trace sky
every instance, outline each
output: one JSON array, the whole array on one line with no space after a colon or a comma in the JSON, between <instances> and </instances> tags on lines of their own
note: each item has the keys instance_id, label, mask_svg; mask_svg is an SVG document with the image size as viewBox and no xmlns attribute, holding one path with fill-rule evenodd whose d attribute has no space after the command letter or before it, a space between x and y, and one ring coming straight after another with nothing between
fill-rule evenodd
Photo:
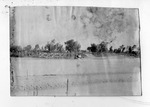
<instances>
[{"instance_id":1,"label":"sky","mask_svg":"<svg viewBox=\"0 0 150 107\"><path fill-rule=\"evenodd\" d=\"M77 7L59 6L55 7L55 6L46 7L42 6L37 6L33 7L27 6L23 6L19 7L14 7L16 8L11 7L10 12L10 27L11 37L13 34L14 38L14 42L15 44L23 47L29 45L29 44L33 47L37 44L41 45L39 46L43 46L48 42L49 42L54 39L55 39L55 41L60 43L64 45L64 42L68 40L73 39L77 41L81 44L81 49L86 49L91 43L95 43L97 44L102 42L103 41L109 42L112 41L109 45L109 46L113 46L115 48L119 47L121 45L126 45L124 46L133 45L139 45L139 22L138 9L120 8L112 8L90 7Z\"/></svg>"}]
</instances>

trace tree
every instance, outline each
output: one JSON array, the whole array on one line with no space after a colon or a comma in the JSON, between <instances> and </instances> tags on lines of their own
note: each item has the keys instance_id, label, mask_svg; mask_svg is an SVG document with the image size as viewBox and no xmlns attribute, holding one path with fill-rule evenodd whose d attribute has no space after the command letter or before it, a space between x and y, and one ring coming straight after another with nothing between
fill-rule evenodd
<instances>
[{"instance_id":1,"label":"tree","mask_svg":"<svg viewBox=\"0 0 150 107\"><path fill-rule=\"evenodd\" d=\"M90 53L91 51L91 47L87 47L87 49Z\"/></svg>"},{"instance_id":2,"label":"tree","mask_svg":"<svg viewBox=\"0 0 150 107\"><path fill-rule=\"evenodd\" d=\"M80 50L81 46L76 40L74 43L74 51L78 52Z\"/></svg>"},{"instance_id":3,"label":"tree","mask_svg":"<svg viewBox=\"0 0 150 107\"><path fill-rule=\"evenodd\" d=\"M135 45L133 45L132 48L132 53L131 51L132 55L137 56L139 55L137 46Z\"/></svg>"},{"instance_id":4,"label":"tree","mask_svg":"<svg viewBox=\"0 0 150 107\"><path fill-rule=\"evenodd\" d=\"M34 50L36 51L40 49L39 45L37 44L36 43Z\"/></svg>"},{"instance_id":5,"label":"tree","mask_svg":"<svg viewBox=\"0 0 150 107\"><path fill-rule=\"evenodd\" d=\"M43 45L41 48L42 52L44 49Z\"/></svg>"},{"instance_id":6,"label":"tree","mask_svg":"<svg viewBox=\"0 0 150 107\"><path fill-rule=\"evenodd\" d=\"M16 57L20 56L20 54L22 50L22 48L20 46L12 45L10 47L10 55L13 56L18 56Z\"/></svg>"},{"instance_id":7,"label":"tree","mask_svg":"<svg viewBox=\"0 0 150 107\"><path fill-rule=\"evenodd\" d=\"M29 52L29 50L30 52L32 48L31 45L26 45L28 46L24 47L24 50Z\"/></svg>"},{"instance_id":8,"label":"tree","mask_svg":"<svg viewBox=\"0 0 150 107\"><path fill-rule=\"evenodd\" d=\"M63 52L64 50L63 45L62 45L59 43L55 43L55 39L51 40L53 41L47 43L44 48L46 49L44 50L48 50L50 52Z\"/></svg>"},{"instance_id":9,"label":"tree","mask_svg":"<svg viewBox=\"0 0 150 107\"><path fill-rule=\"evenodd\" d=\"M47 43L45 47L45 50L49 50L47 51L52 52L55 50L55 39L51 40L53 41Z\"/></svg>"},{"instance_id":10,"label":"tree","mask_svg":"<svg viewBox=\"0 0 150 107\"><path fill-rule=\"evenodd\" d=\"M113 52L113 48L112 45L109 49L109 52Z\"/></svg>"},{"instance_id":11,"label":"tree","mask_svg":"<svg viewBox=\"0 0 150 107\"><path fill-rule=\"evenodd\" d=\"M125 49L125 47L122 48L122 53L124 53Z\"/></svg>"},{"instance_id":12,"label":"tree","mask_svg":"<svg viewBox=\"0 0 150 107\"><path fill-rule=\"evenodd\" d=\"M69 40L65 42L66 47L65 47L67 51L71 52L69 53L74 52L78 52L80 50L81 46L78 42L73 40L73 39Z\"/></svg>"},{"instance_id":13,"label":"tree","mask_svg":"<svg viewBox=\"0 0 150 107\"><path fill-rule=\"evenodd\" d=\"M132 51L134 51L137 47L138 46L134 45L132 47Z\"/></svg>"},{"instance_id":14,"label":"tree","mask_svg":"<svg viewBox=\"0 0 150 107\"><path fill-rule=\"evenodd\" d=\"M62 45L58 43L54 46L56 47L55 51L59 52L63 52L64 50L63 45Z\"/></svg>"},{"instance_id":15,"label":"tree","mask_svg":"<svg viewBox=\"0 0 150 107\"><path fill-rule=\"evenodd\" d=\"M97 45L93 43L92 45L91 43L91 49L90 47L91 52L97 52Z\"/></svg>"},{"instance_id":16,"label":"tree","mask_svg":"<svg viewBox=\"0 0 150 107\"><path fill-rule=\"evenodd\" d=\"M102 42L97 46L98 50L97 48L98 52L107 52L108 51L107 46L108 43L103 41L104 42Z\"/></svg>"},{"instance_id":17,"label":"tree","mask_svg":"<svg viewBox=\"0 0 150 107\"><path fill-rule=\"evenodd\" d=\"M130 55L132 52L132 48L133 47L129 46L129 51L128 49Z\"/></svg>"},{"instance_id":18,"label":"tree","mask_svg":"<svg viewBox=\"0 0 150 107\"><path fill-rule=\"evenodd\" d=\"M10 47L10 52L16 53L21 51L23 49L19 46L13 45L11 46Z\"/></svg>"},{"instance_id":19,"label":"tree","mask_svg":"<svg viewBox=\"0 0 150 107\"><path fill-rule=\"evenodd\" d=\"M121 45L120 48L120 52L124 52L125 48L124 45Z\"/></svg>"},{"instance_id":20,"label":"tree","mask_svg":"<svg viewBox=\"0 0 150 107\"><path fill-rule=\"evenodd\" d=\"M31 45L28 45L25 47L24 48L23 54L29 56L31 55L31 49L32 49Z\"/></svg>"}]
</instances>

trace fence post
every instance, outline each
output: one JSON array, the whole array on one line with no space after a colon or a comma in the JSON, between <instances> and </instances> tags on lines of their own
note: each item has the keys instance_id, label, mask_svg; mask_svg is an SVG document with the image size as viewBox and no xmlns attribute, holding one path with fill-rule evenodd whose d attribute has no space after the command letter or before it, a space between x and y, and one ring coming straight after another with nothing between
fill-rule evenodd
<instances>
[{"instance_id":1,"label":"fence post","mask_svg":"<svg viewBox=\"0 0 150 107\"><path fill-rule=\"evenodd\" d=\"M67 83L66 92L67 97L68 95L68 90L69 86L68 88L69 84L69 79L67 79Z\"/></svg>"}]
</instances>

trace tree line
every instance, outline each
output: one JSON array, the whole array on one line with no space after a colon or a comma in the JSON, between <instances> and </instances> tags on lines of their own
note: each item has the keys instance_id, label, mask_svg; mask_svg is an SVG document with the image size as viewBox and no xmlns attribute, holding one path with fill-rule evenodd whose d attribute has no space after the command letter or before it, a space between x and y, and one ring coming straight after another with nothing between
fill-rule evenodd
<instances>
[{"instance_id":1,"label":"tree line","mask_svg":"<svg viewBox=\"0 0 150 107\"><path fill-rule=\"evenodd\" d=\"M69 53L76 52L76 53L80 51L81 45L76 41L72 39L65 42L64 41L65 47L63 47L63 45L59 43L56 42L55 39L53 39L44 46L40 47L39 44L36 44L32 49L32 46L30 45L28 45L22 48L21 46L13 45L10 46L10 56L18 57L21 56L28 56L32 54L32 55L37 54L41 52L52 53L63 53L67 52Z\"/></svg>"},{"instance_id":2,"label":"tree line","mask_svg":"<svg viewBox=\"0 0 150 107\"><path fill-rule=\"evenodd\" d=\"M106 42L102 41L102 42L98 44L92 43L91 46L87 47L87 50L79 50L81 49L81 45L76 41L72 39L65 42L64 41L65 47L61 44L56 42L55 39L53 39L44 46L41 46L40 48L39 44L36 44L32 49L32 46L30 45L28 45L22 48L21 46L13 45L10 46L10 56L15 57L38 55L38 54L43 52L44 53L77 53L75 54L82 53L90 53L94 55L100 55L106 53L124 54L132 56L139 56L140 54L140 48L135 45L131 46L126 46L122 45L118 48L116 49L112 46L108 48L108 44L110 43Z\"/></svg>"},{"instance_id":3,"label":"tree line","mask_svg":"<svg viewBox=\"0 0 150 107\"><path fill-rule=\"evenodd\" d=\"M107 48L107 45L110 43L102 41L100 44L96 44L94 43L90 45L92 46L87 47L87 50L93 54L109 53L124 54L132 56L140 56L140 47L135 46L137 45L130 46L126 46L126 47L123 45L119 46L119 48L113 48L113 46L110 46L110 48Z\"/></svg>"}]
</instances>

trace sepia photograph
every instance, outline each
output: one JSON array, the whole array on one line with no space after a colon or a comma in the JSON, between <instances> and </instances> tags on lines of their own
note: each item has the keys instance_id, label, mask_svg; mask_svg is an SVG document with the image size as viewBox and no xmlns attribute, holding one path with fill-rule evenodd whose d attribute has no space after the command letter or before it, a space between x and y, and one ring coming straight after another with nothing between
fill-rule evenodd
<instances>
[{"instance_id":1,"label":"sepia photograph","mask_svg":"<svg viewBox=\"0 0 150 107\"><path fill-rule=\"evenodd\" d=\"M142 96L141 68L141 58L140 35L140 16L138 8L122 8L82 6L13 6L9 8L9 12L10 48L10 96L15 96L89 96Z\"/></svg>"}]
</instances>

